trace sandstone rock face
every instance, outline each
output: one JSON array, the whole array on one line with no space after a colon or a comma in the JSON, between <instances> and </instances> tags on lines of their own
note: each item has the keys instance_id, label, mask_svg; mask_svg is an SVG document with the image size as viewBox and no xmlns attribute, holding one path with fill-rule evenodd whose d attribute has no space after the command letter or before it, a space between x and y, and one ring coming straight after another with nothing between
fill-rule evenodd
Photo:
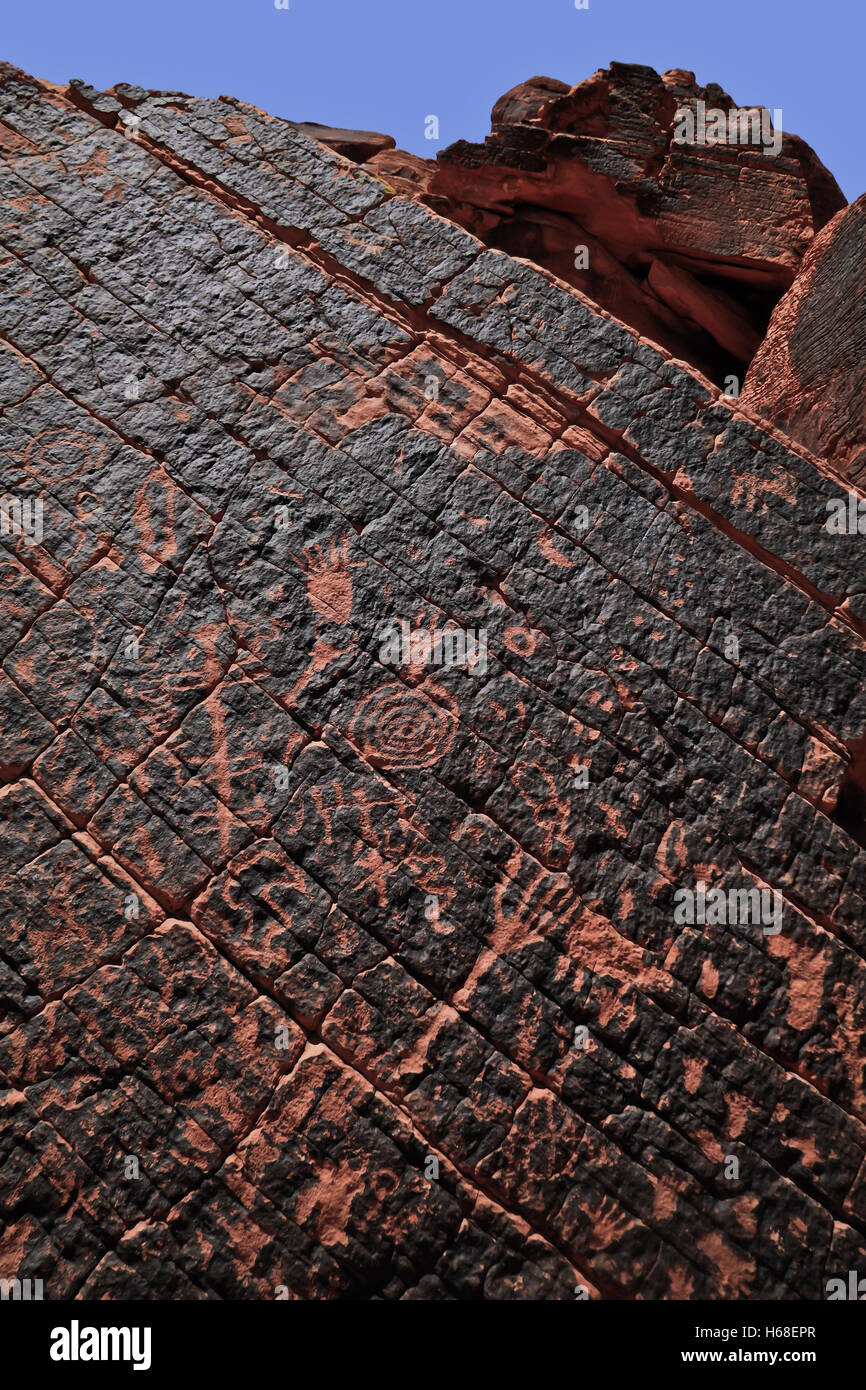
<instances>
[{"instance_id":1,"label":"sandstone rock face","mask_svg":"<svg viewBox=\"0 0 866 1390\"><path fill-rule=\"evenodd\" d=\"M865 850L860 798L866 713L866 585L861 540L824 526L840 483L826 467L548 270L491 247L390 181L378 160L398 161L408 189L418 168L392 151L359 166L283 122L228 99L45 86L6 66L0 73L0 431L4 461L0 802L6 833L0 962L0 1275L43 1278L47 1299L823 1299L827 1279L866 1267ZM668 158L644 98L668 108L671 77L614 104L640 151L609 141L613 77L566 93L534 82L499 105L564 153L533 155L536 192L574 169L572 218L620 199L634 211L611 255L621 266L644 235L647 168ZM705 283L698 261L748 269L782 287L819 219L804 162L792 153L780 177L784 233L732 222L714 248L709 210L688 235L672 204L654 285L671 300L690 294L720 323L750 322L743 295ZM465 164L442 173L465 191ZM553 101L557 125L531 123Z\"/></svg>"},{"instance_id":2,"label":"sandstone rock face","mask_svg":"<svg viewBox=\"0 0 866 1390\"><path fill-rule=\"evenodd\" d=\"M394 149L396 143L393 137L372 131L362 131L330 127L305 122L294 124L297 130L356 162L363 162L390 149Z\"/></svg>"},{"instance_id":3,"label":"sandstone rock face","mask_svg":"<svg viewBox=\"0 0 866 1390\"><path fill-rule=\"evenodd\" d=\"M545 266L637 329L722 384L725 374L742 372L762 339L772 307L790 284L815 233L846 203L843 194L811 149L796 136L783 133L778 152L757 141L738 144L676 144L678 111L698 109L730 113L736 104L719 86L700 87L691 73L674 70L661 76L648 67L615 63L574 87L539 76L505 94L492 109L492 133L482 145L459 141L413 172L430 206L463 225L487 243ZM384 154L382 169L399 169L397 156ZM577 248L586 247L589 265L581 266Z\"/></svg>"},{"instance_id":4,"label":"sandstone rock face","mask_svg":"<svg viewBox=\"0 0 866 1390\"><path fill-rule=\"evenodd\" d=\"M746 378L743 400L817 453L829 459L856 484L866 483L866 194L835 216L811 244L794 284L775 309L766 338L754 358Z\"/></svg>"}]
</instances>

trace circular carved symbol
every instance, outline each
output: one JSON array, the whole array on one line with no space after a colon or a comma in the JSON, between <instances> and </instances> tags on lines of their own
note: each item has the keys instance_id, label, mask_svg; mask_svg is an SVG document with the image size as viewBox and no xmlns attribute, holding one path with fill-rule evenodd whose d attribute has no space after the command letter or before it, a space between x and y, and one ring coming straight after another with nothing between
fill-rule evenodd
<instances>
[{"instance_id":1,"label":"circular carved symbol","mask_svg":"<svg viewBox=\"0 0 866 1390\"><path fill-rule=\"evenodd\" d=\"M363 700L353 715L348 732L351 741L368 761L380 768L421 768L430 766L442 758L452 745L458 720L457 708L451 695L440 687L427 687L435 690L435 701L419 688L409 688L398 681L378 689Z\"/></svg>"},{"instance_id":2,"label":"circular carved symbol","mask_svg":"<svg viewBox=\"0 0 866 1390\"><path fill-rule=\"evenodd\" d=\"M503 640L507 649L516 655L530 657L534 654L537 643L537 636L531 629L524 627L512 626L505 629Z\"/></svg>"},{"instance_id":3,"label":"circular carved symbol","mask_svg":"<svg viewBox=\"0 0 866 1390\"><path fill-rule=\"evenodd\" d=\"M49 428L32 439L27 448L25 458L38 481L44 485L77 478L90 466L99 466L105 452L105 444L81 432L60 428Z\"/></svg>"}]
</instances>

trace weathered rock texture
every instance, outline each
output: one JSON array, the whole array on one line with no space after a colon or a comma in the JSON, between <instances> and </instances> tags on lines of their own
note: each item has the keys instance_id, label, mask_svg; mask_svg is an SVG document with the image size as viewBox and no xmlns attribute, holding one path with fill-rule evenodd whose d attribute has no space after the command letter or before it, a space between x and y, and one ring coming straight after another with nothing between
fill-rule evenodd
<instances>
[{"instance_id":1,"label":"weathered rock texture","mask_svg":"<svg viewBox=\"0 0 866 1390\"><path fill-rule=\"evenodd\" d=\"M44 1278L46 1298L461 1298L822 1299L827 1278L866 1268L866 1105L864 1064L866 873L858 752L866 729L866 586L861 537L828 534L823 521L841 482L832 472L545 269L511 258L290 126L232 100L44 86L7 67L1 83L0 394L5 494L44 502L44 535L2 535L1 807L8 832L2 903L0 1274ZM785 174L785 244L753 225L717 256L785 283L813 224L801 164ZM397 623L487 632L487 667L387 665L381 633ZM753 921L687 926L674 921L675 893L697 885L778 893L780 932ZM649 161L665 162L649 137L616 180L632 180L637 238Z\"/></svg>"},{"instance_id":2,"label":"weathered rock texture","mask_svg":"<svg viewBox=\"0 0 866 1390\"><path fill-rule=\"evenodd\" d=\"M717 85L699 86L692 73L673 69L661 76L648 67L615 63L574 87L539 76L503 95L492 110L492 133L482 145L459 141L428 162L392 150L374 157L370 165L414 188L431 207L461 224L487 243L541 264L652 339L704 371L721 386L726 375L741 373L763 337L772 307L789 286L815 234L846 203L838 185L804 141L785 131L778 153L759 144L676 144L676 114L681 109L731 112L735 101ZM576 253L585 246L589 264Z\"/></svg>"},{"instance_id":3,"label":"weathered rock texture","mask_svg":"<svg viewBox=\"0 0 866 1390\"><path fill-rule=\"evenodd\" d=\"M858 485L866 482L866 195L838 213L812 242L794 284L776 308L768 332L751 365L741 398L752 407L781 425L790 435L829 459Z\"/></svg>"}]
</instances>

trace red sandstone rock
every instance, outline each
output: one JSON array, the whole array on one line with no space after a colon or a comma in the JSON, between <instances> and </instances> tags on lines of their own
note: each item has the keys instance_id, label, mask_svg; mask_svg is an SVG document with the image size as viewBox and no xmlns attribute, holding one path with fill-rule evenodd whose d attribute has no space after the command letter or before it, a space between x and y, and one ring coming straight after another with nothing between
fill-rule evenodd
<instances>
[{"instance_id":1,"label":"red sandstone rock","mask_svg":"<svg viewBox=\"0 0 866 1390\"><path fill-rule=\"evenodd\" d=\"M766 337L749 367L742 400L819 455L828 458L855 483L866 482L866 194L838 213L810 245L795 282L776 307Z\"/></svg>"},{"instance_id":2,"label":"red sandstone rock","mask_svg":"<svg viewBox=\"0 0 866 1390\"><path fill-rule=\"evenodd\" d=\"M866 581L858 537L831 535L823 523L840 486L833 471L637 331L747 353L756 322L753 282L786 283L836 195L796 143L775 171L740 154L673 156L666 148L673 101L690 77L617 67L574 89L538 78L498 102L492 142L435 168L463 201L413 191L426 166L393 150L353 163L295 127L228 99L44 84L0 68L0 434L8 493L40 502L38 535L8 511L0 538L0 820L4 834L0 907L0 1277L44 1279L47 1299L824 1299L829 1279L866 1267L866 966ZM579 226L605 308L549 271ZM425 652L484 631L484 661L428 661ZM456 223L473 221L521 255L491 249ZM421 661L392 654L406 626L422 648ZM704 884L725 912L695 909Z\"/></svg>"},{"instance_id":3,"label":"red sandstone rock","mask_svg":"<svg viewBox=\"0 0 866 1390\"><path fill-rule=\"evenodd\" d=\"M648 67L615 63L574 87L539 76L505 94L492 109L492 131L482 145L458 140L432 161L412 163L412 182L423 181L429 205L469 229L488 244L543 265L637 329L721 383L732 372L742 376L778 298L789 286L814 235L845 203L842 192L812 150L799 138L785 132L778 155L757 146L678 146L673 139L677 109L703 101L707 107L730 112L735 102L718 86L699 87L692 73L674 70L660 76ZM582 245L588 249L588 266L576 268L575 250ZM412 159L397 152L381 167L397 170L397 159Z\"/></svg>"},{"instance_id":4,"label":"red sandstone rock","mask_svg":"<svg viewBox=\"0 0 866 1390\"><path fill-rule=\"evenodd\" d=\"M336 128L308 122L295 123L295 128L340 154L357 162L369 161L373 157L396 146L393 137L376 132Z\"/></svg>"}]
</instances>

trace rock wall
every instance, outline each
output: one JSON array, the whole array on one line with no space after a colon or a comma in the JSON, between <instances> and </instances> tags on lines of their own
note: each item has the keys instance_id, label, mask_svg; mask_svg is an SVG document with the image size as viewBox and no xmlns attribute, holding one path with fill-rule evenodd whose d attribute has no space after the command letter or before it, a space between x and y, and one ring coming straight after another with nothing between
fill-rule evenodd
<instances>
[{"instance_id":1,"label":"rock wall","mask_svg":"<svg viewBox=\"0 0 866 1390\"><path fill-rule=\"evenodd\" d=\"M743 401L784 428L791 435L832 462L838 470L862 487L866 478L866 228L866 195L839 212L811 243L795 282L776 308L766 337L757 351L745 381Z\"/></svg>"},{"instance_id":2,"label":"rock wall","mask_svg":"<svg viewBox=\"0 0 866 1390\"><path fill-rule=\"evenodd\" d=\"M0 234L0 421L10 524L0 539L4 587L0 712L6 857L2 894L0 1273L45 1279L46 1298L317 1299L814 1299L866 1259L866 1113L863 1054L866 839L859 795L866 714L866 588L861 539L825 529L839 474L545 268L493 248L389 182L378 154L360 165L239 101L41 84L6 66L0 84L3 219Z\"/></svg>"},{"instance_id":3,"label":"rock wall","mask_svg":"<svg viewBox=\"0 0 866 1390\"><path fill-rule=\"evenodd\" d=\"M726 375L743 375L765 333L771 311L792 282L815 235L846 203L840 188L812 150L797 135L773 130L773 112L738 106L720 86L696 84L694 73L615 63L573 87L539 76L507 93L493 106L491 133L482 144L459 141L428 162L395 151L380 152L369 163L489 244L544 266L645 335L724 385ZM685 143L680 112L694 116L696 140ZM726 140L715 144L719 117L724 116Z\"/></svg>"}]
</instances>

